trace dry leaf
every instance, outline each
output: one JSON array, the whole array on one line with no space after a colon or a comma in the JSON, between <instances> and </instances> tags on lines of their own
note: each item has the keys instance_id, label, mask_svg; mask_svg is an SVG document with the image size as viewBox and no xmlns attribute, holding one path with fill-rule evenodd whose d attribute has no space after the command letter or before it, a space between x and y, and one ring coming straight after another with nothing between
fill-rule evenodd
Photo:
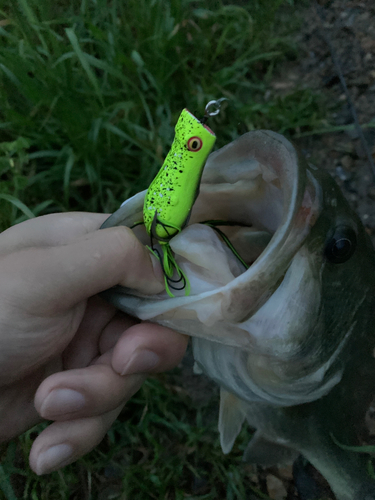
<instances>
[{"instance_id":1,"label":"dry leaf","mask_svg":"<svg viewBox=\"0 0 375 500\"><path fill-rule=\"evenodd\" d=\"M285 500L287 496L287 491L285 487L283 482L279 479L272 475L268 475L266 481L267 485L268 495L274 500Z\"/></svg>"}]
</instances>

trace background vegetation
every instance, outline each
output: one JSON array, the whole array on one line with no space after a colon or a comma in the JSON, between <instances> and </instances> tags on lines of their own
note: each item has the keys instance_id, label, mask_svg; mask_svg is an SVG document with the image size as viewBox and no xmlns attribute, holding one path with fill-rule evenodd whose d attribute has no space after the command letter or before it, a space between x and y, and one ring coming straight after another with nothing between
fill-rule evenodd
<instances>
[{"instance_id":1,"label":"background vegetation","mask_svg":"<svg viewBox=\"0 0 375 500\"><path fill-rule=\"evenodd\" d=\"M314 127L320 118L317 97L307 90L299 90L283 97L272 97L267 91L275 66L295 55L296 49L279 28L275 31L275 12L283 0L255 0L238 5L225 4L220 1L162 0L8 0L2 0L0 31L0 123L1 227L6 227L28 216L63 210L114 211L124 199L148 185L158 169L173 139L175 122L182 108L186 107L200 115L209 99L225 96L231 100L225 111L212 124L218 136L218 148L247 130L268 127L286 134Z\"/></svg>"},{"instance_id":2,"label":"background vegetation","mask_svg":"<svg viewBox=\"0 0 375 500\"><path fill-rule=\"evenodd\" d=\"M296 18L280 17L279 6L290 4L292 0L256 0L242 2L171 0L1 0L0 10L0 229L44 213L72 210L113 212L125 198L148 186L159 167L173 139L175 122L182 108L187 107L199 116L210 99L224 96L230 99L224 111L210 123L217 135L219 147L243 133L256 128L268 128L290 135L319 127L323 114L320 98L308 90L300 89L278 98L268 90L273 76L283 62L296 56L296 49L290 36ZM149 381L128 407L99 448L77 463L45 478L37 478L27 467L27 457L36 428L1 449L0 495L9 500L103 499L244 499L252 488L248 469L240 466L241 455L249 435L244 431L230 457L223 457L218 443L216 402L196 410L180 388L167 385L161 379Z\"/></svg>"}]
</instances>

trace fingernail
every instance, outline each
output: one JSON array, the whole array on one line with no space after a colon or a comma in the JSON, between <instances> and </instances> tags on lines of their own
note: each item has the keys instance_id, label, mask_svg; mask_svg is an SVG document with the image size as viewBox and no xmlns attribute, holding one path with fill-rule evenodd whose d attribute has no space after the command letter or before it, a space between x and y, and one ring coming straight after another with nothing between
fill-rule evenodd
<instances>
[{"instance_id":1,"label":"fingernail","mask_svg":"<svg viewBox=\"0 0 375 500\"><path fill-rule=\"evenodd\" d=\"M80 410L86 405L85 397L77 391L70 389L56 389L51 391L45 399L41 406L40 415L45 418L66 414Z\"/></svg>"},{"instance_id":2,"label":"fingernail","mask_svg":"<svg viewBox=\"0 0 375 500\"><path fill-rule=\"evenodd\" d=\"M148 372L154 368L160 363L160 359L158 355L152 351L146 349L144 350L136 350L133 354L129 361L127 361L124 365L121 375L129 375L131 374Z\"/></svg>"},{"instance_id":3,"label":"fingernail","mask_svg":"<svg viewBox=\"0 0 375 500\"><path fill-rule=\"evenodd\" d=\"M45 451L39 454L36 465L36 469L35 471L37 475L45 474L54 470L64 465L73 454L73 449L70 445L66 444L61 444L52 446Z\"/></svg>"}]
</instances>

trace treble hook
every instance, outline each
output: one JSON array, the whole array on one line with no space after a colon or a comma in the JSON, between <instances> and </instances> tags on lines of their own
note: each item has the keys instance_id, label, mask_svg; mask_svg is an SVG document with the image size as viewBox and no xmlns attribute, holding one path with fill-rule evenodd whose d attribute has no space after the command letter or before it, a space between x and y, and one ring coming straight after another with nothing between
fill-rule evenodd
<instances>
[{"instance_id":1,"label":"treble hook","mask_svg":"<svg viewBox=\"0 0 375 500\"><path fill-rule=\"evenodd\" d=\"M208 102L205 108L205 114L201 121L202 124L205 124L208 119L209 118L218 115L220 111L222 102L228 100L228 99L224 97L216 100L212 100Z\"/></svg>"}]
</instances>

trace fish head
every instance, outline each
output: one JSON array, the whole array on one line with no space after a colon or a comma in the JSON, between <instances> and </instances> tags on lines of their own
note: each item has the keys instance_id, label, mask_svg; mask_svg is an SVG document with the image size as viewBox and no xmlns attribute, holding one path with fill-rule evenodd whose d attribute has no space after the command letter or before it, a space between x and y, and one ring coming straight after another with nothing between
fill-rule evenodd
<instances>
[{"instance_id":1,"label":"fish head","mask_svg":"<svg viewBox=\"0 0 375 500\"><path fill-rule=\"evenodd\" d=\"M363 226L344 198L337 186L327 173L308 164L289 141L280 135L269 131L256 131L248 133L209 156L203 173L199 195L192 209L189 225L169 242L177 262L191 282L191 294L185 298L183 291L171 299L166 293L151 296L139 295L130 290L118 288L105 292L105 297L121 309L142 319L157 322L193 337L194 357L202 370L231 393L248 402L256 401L281 406L289 406L313 401L328 393L341 379L346 362L362 333L368 326L374 305L374 254ZM143 192L130 199L102 227L122 224L130 226L142 217ZM214 227L219 227L249 267L245 268ZM148 239L145 229L139 226L135 230L138 237L147 245Z\"/></svg>"}]
</instances>

